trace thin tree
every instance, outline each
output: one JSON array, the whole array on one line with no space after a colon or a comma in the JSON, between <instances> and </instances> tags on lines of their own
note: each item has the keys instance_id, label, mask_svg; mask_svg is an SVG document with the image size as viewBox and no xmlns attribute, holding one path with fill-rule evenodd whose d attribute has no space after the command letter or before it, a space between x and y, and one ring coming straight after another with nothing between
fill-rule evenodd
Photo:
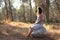
<instances>
[{"instance_id":1,"label":"thin tree","mask_svg":"<svg viewBox=\"0 0 60 40\"><path fill-rule=\"evenodd\" d=\"M31 0L29 0L30 10L30 23L32 20L32 9Z\"/></svg>"},{"instance_id":2,"label":"thin tree","mask_svg":"<svg viewBox=\"0 0 60 40\"><path fill-rule=\"evenodd\" d=\"M11 18L12 15L10 3L10 0L4 0L5 4L6 12L6 18L7 22L13 21L12 20L12 16Z\"/></svg>"},{"instance_id":3,"label":"thin tree","mask_svg":"<svg viewBox=\"0 0 60 40\"><path fill-rule=\"evenodd\" d=\"M6 12L6 21L8 18L8 11L7 4L6 0L4 0L5 4Z\"/></svg>"},{"instance_id":4,"label":"thin tree","mask_svg":"<svg viewBox=\"0 0 60 40\"><path fill-rule=\"evenodd\" d=\"M23 17L24 19L22 20L26 21L25 14L25 8L24 4L25 0L22 0L23 10Z\"/></svg>"},{"instance_id":5,"label":"thin tree","mask_svg":"<svg viewBox=\"0 0 60 40\"><path fill-rule=\"evenodd\" d=\"M46 19L48 23L49 21L49 10L50 0L46 0Z\"/></svg>"},{"instance_id":6,"label":"thin tree","mask_svg":"<svg viewBox=\"0 0 60 40\"><path fill-rule=\"evenodd\" d=\"M9 10L11 17L12 22L13 20L12 10L11 5L12 7L10 0L9 1Z\"/></svg>"},{"instance_id":7,"label":"thin tree","mask_svg":"<svg viewBox=\"0 0 60 40\"><path fill-rule=\"evenodd\" d=\"M55 2L57 6L57 8L60 14L60 8L58 2L57 1L59 0L55 0Z\"/></svg>"}]
</instances>

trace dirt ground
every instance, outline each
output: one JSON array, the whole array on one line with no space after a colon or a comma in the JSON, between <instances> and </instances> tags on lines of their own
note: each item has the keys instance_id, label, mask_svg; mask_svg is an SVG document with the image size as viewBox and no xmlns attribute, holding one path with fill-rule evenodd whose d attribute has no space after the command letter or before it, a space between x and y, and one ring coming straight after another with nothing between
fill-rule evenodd
<instances>
[{"instance_id":1,"label":"dirt ground","mask_svg":"<svg viewBox=\"0 0 60 40\"><path fill-rule=\"evenodd\" d=\"M47 35L45 36L41 36L43 37L37 38L27 37L28 29L31 24L32 23L28 23L16 22L10 22L12 23L0 24L0 40L60 40L60 24L59 26L60 23L56 24L52 24L48 25L49 24L44 24L44 26L47 30Z\"/></svg>"}]
</instances>

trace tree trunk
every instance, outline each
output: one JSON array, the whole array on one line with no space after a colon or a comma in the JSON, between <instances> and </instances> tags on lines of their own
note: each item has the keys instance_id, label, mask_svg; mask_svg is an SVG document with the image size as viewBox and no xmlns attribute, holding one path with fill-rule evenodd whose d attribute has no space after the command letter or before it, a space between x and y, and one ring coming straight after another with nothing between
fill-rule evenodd
<instances>
[{"instance_id":1,"label":"tree trunk","mask_svg":"<svg viewBox=\"0 0 60 40\"><path fill-rule=\"evenodd\" d=\"M6 0L4 0L5 4L6 12L6 20L8 20L8 11L7 4Z\"/></svg>"},{"instance_id":2,"label":"tree trunk","mask_svg":"<svg viewBox=\"0 0 60 40\"><path fill-rule=\"evenodd\" d=\"M49 22L49 9L50 1L48 0L46 0L46 21Z\"/></svg>"},{"instance_id":3,"label":"tree trunk","mask_svg":"<svg viewBox=\"0 0 60 40\"><path fill-rule=\"evenodd\" d=\"M60 8L59 3L60 1L59 0L55 0L55 1L58 11L57 19L55 20L59 19L57 20L60 21L59 16L60 18Z\"/></svg>"},{"instance_id":4,"label":"tree trunk","mask_svg":"<svg viewBox=\"0 0 60 40\"><path fill-rule=\"evenodd\" d=\"M30 4L29 2L30 8L30 23L32 20L32 11L31 0L29 0Z\"/></svg>"},{"instance_id":5,"label":"tree trunk","mask_svg":"<svg viewBox=\"0 0 60 40\"><path fill-rule=\"evenodd\" d=\"M6 12L6 22L11 22L13 20L11 19L12 13L10 9L11 8L10 5L10 0L4 0L5 4ZM10 12L11 12L11 13L10 14Z\"/></svg>"},{"instance_id":6,"label":"tree trunk","mask_svg":"<svg viewBox=\"0 0 60 40\"><path fill-rule=\"evenodd\" d=\"M57 6L57 8L60 14L60 8L58 3L57 0L55 0L55 2Z\"/></svg>"},{"instance_id":7,"label":"tree trunk","mask_svg":"<svg viewBox=\"0 0 60 40\"><path fill-rule=\"evenodd\" d=\"M22 0L23 10L23 17L24 19L22 20L26 22L25 13L25 11L24 0Z\"/></svg>"},{"instance_id":8,"label":"tree trunk","mask_svg":"<svg viewBox=\"0 0 60 40\"><path fill-rule=\"evenodd\" d=\"M9 1L9 12L11 16L11 21L13 21L12 9L11 6L10 0Z\"/></svg>"}]
</instances>

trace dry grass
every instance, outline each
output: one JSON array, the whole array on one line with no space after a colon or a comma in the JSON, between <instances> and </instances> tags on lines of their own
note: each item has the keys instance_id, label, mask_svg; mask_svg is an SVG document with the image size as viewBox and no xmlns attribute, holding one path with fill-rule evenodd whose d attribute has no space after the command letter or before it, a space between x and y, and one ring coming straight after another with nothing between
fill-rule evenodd
<instances>
[{"instance_id":1,"label":"dry grass","mask_svg":"<svg viewBox=\"0 0 60 40\"><path fill-rule=\"evenodd\" d=\"M53 24L48 25L44 24L44 26L47 29L47 35L40 38L32 38L32 37L29 37L30 38L26 37L27 36L28 29L30 27L31 23L22 23L22 22L11 22L6 24L0 24L0 40L60 40L60 29L54 29L54 26L58 26L58 25L56 25L54 24L54 25ZM59 26L60 26L60 25Z\"/></svg>"}]
</instances>

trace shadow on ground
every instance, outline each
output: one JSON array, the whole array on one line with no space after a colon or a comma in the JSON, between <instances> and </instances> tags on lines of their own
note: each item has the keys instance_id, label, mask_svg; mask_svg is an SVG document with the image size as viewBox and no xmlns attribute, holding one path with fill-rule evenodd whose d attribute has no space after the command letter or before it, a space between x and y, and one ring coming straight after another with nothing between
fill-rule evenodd
<instances>
[{"instance_id":1,"label":"shadow on ground","mask_svg":"<svg viewBox=\"0 0 60 40\"><path fill-rule=\"evenodd\" d=\"M39 38L35 38L29 37L29 38L25 36L27 36L28 28L23 28L16 26L12 26L7 24L3 24L1 25L0 26L0 40L58 40L56 39L60 38L60 35L56 34L49 33L45 36Z\"/></svg>"}]
</instances>

